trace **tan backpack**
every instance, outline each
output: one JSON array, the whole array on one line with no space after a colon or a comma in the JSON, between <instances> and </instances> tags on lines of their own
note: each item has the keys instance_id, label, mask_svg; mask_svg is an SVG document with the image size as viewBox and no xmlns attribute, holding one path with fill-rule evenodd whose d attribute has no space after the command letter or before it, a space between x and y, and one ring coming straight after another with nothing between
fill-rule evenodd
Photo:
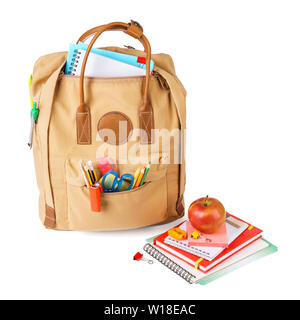
<instances>
[{"instance_id":1,"label":"tan backpack","mask_svg":"<svg viewBox=\"0 0 300 320\"><path fill-rule=\"evenodd\" d=\"M186 91L176 76L173 62L170 56L165 54L151 54L151 49L142 27L132 20L129 24L117 22L97 27L88 31L79 38L78 42L93 36L85 55L80 77L64 74L67 52L53 53L39 58L35 64L32 78L31 95L39 110L39 115L33 130L33 147L37 181L40 192L39 203L40 217L45 227L60 230L107 230L128 229L169 222L183 216L184 212L185 167L184 150L184 138L186 115L185 101ZM119 78L91 78L84 76L86 62L93 44L102 33L111 30L122 31L139 40L145 48L144 52L129 48L108 47L103 49L146 58L146 76ZM141 187L121 192L101 193L101 212L91 212L89 189L86 184L79 165L81 159L84 163L91 159L97 169L96 157L110 155L112 151L115 156L119 175L126 173L134 174L139 164L146 164L151 160L151 166L145 182ZM103 136L103 129L113 130L117 138L113 143ZM128 129L121 138L120 131L120 122L126 123ZM154 60L154 70L150 72L150 60ZM167 140L169 134L169 146L161 140ZM179 136L173 136L174 132L179 132Z\"/></svg>"}]
</instances>

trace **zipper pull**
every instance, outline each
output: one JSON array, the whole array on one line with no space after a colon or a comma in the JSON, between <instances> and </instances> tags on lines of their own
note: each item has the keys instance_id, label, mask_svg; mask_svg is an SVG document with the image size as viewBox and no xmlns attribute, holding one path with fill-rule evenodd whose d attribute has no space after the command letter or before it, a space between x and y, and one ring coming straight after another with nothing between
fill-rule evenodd
<instances>
[{"instance_id":1,"label":"zipper pull","mask_svg":"<svg viewBox=\"0 0 300 320\"><path fill-rule=\"evenodd\" d=\"M162 88L166 90L169 90L170 89L168 84L166 80L156 71L153 71L153 75L158 81L161 87Z\"/></svg>"},{"instance_id":2,"label":"zipper pull","mask_svg":"<svg viewBox=\"0 0 300 320\"><path fill-rule=\"evenodd\" d=\"M129 45L124 45L124 47L128 49L132 49L135 50L135 48Z\"/></svg>"},{"instance_id":3,"label":"zipper pull","mask_svg":"<svg viewBox=\"0 0 300 320\"><path fill-rule=\"evenodd\" d=\"M58 80L61 80L65 74L63 70L61 70L58 76Z\"/></svg>"},{"instance_id":4,"label":"zipper pull","mask_svg":"<svg viewBox=\"0 0 300 320\"><path fill-rule=\"evenodd\" d=\"M33 138L33 134L34 126L36 125L39 113L39 109L37 107L37 103L35 102L33 102L30 115L31 115L31 125L29 139L28 145L30 148L31 150L32 146Z\"/></svg>"}]
</instances>

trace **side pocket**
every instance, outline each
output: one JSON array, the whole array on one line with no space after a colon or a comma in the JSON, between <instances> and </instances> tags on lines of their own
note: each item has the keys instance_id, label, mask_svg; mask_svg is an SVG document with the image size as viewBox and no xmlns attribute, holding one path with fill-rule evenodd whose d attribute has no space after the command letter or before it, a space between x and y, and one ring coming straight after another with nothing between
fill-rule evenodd
<instances>
[{"instance_id":1,"label":"side pocket","mask_svg":"<svg viewBox=\"0 0 300 320\"><path fill-rule=\"evenodd\" d=\"M68 212L70 224L70 229L83 230L112 230L138 228L163 222L167 217L167 196L166 173L166 168L159 165L151 167L151 172L145 184L139 188L127 191L101 194L101 213L91 212L90 207L89 191L85 184L78 165L78 159L72 159L66 161L66 176L68 204ZM120 172L125 169L120 164ZM128 169L128 165L126 165L126 172Z\"/></svg>"}]
</instances>

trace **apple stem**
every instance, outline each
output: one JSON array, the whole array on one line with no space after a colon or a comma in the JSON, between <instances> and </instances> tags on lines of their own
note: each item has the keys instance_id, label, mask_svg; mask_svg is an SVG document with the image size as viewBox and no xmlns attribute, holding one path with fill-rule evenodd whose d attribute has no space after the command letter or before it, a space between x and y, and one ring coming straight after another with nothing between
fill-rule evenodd
<instances>
[{"instance_id":1,"label":"apple stem","mask_svg":"<svg viewBox=\"0 0 300 320\"><path fill-rule=\"evenodd\" d=\"M208 196L207 194L205 201L204 206L208 206Z\"/></svg>"}]
</instances>

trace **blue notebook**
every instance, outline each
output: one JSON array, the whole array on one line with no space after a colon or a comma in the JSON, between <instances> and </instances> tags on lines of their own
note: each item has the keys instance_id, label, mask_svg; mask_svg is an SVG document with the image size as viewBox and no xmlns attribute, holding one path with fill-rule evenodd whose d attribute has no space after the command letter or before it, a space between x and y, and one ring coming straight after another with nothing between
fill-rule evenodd
<instances>
[{"instance_id":1,"label":"blue notebook","mask_svg":"<svg viewBox=\"0 0 300 320\"><path fill-rule=\"evenodd\" d=\"M92 47L91 52L119 61L138 67L144 69L146 69L146 65L143 63L139 62L139 57L120 53L115 52L101 49L93 48ZM73 67L75 59L79 49L87 50L88 46L88 45L82 42L77 43L79 44L70 44L67 60L65 68L65 74L69 74L69 76L72 72ZM150 65L150 72L154 71L153 70L154 64L153 60L151 60Z\"/></svg>"}]
</instances>

